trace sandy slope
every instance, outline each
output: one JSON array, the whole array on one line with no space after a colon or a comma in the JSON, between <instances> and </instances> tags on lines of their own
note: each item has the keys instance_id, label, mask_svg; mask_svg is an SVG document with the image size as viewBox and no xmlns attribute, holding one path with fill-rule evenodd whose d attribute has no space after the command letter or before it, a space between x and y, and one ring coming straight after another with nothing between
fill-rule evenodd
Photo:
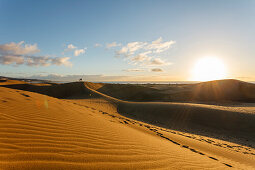
<instances>
[{"instance_id":1,"label":"sandy slope","mask_svg":"<svg viewBox=\"0 0 255 170\"><path fill-rule=\"evenodd\" d=\"M100 92L116 98L128 101L133 101L146 102L150 101L177 102L214 102L221 104L225 102L255 102L255 84L250 83L232 79L227 79L223 80L218 80L205 82L194 84L120 84L98 83L88 83L96 90Z\"/></svg>"},{"instance_id":2,"label":"sandy slope","mask_svg":"<svg viewBox=\"0 0 255 170\"><path fill-rule=\"evenodd\" d=\"M124 102L103 94L99 93L92 89L87 89L93 95L86 99L82 96L71 99L59 99L36 93L0 87L0 169L101 169L126 169L223 169L227 168L248 169L255 169L254 148L249 147L208 137L177 131L167 129L152 125L125 117L119 114L121 110L118 104ZM54 91L54 95L61 95L61 91L67 90L71 87L77 87L82 90L81 83L68 84ZM56 86L50 86L45 89L36 87L35 90L38 92L43 89L43 93L50 94ZM125 102L124 110L129 107L137 109L136 103ZM145 106L143 112L149 111L152 104ZM20 82L11 82L12 84L19 83ZM78 92L76 88L71 90ZM148 117L144 113L143 118ZM10 82L4 82L2 84L7 84ZM27 88L27 86L22 86L22 88ZM89 97L86 93L85 98Z\"/></svg>"},{"instance_id":3,"label":"sandy slope","mask_svg":"<svg viewBox=\"0 0 255 170\"><path fill-rule=\"evenodd\" d=\"M123 101L107 95L97 91L97 84L91 83L85 83L85 86L90 90L92 94L103 96L107 100L111 102L116 104L118 112L126 116L164 127L174 129L185 129L191 131L189 132L195 131L201 134L206 135L207 132L211 131L213 133L228 137L229 135L243 140L246 144L246 141L251 141L251 143L246 145L255 144L255 107L236 106L234 107L201 104L185 103L163 102L133 102Z\"/></svg>"},{"instance_id":4,"label":"sandy slope","mask_svg":"<svg viewBox=\"0 0 255 170\"><path fill-rule=\"evenodd\" d=\"M0 169L80 169L89 168L93 169L102 168L137 168L141 169L168 168L180 169L203 168L213 169L228 168L224 163L229 163L222 160L215 160L208 157L211 155L204 155L193 152L189 149L180 146L166 139L167 137L163 138L143 125L129 119L125 119L118 115L100 111L89 106L79 105L74 102L61 100L43 95L29 92L1 87L0 90L0 154ZM111 105L109 108L105 107L106 111L111 111Z\"/></svg>"},{"instance_id":5,"label":"sandy slope","mask_svg":"<svg viewBox=\"0 0 255 170\"><path fill-rule=\"evenodd\" d=\"M183 130L191 122L193 126L199 125L195 132L197 134L202 130L205 135L219 138L221 134L224 140L215 139L215 138L198 135L166 129L150 125L150 130L152 126L161 134L157 134L163 138L167 137L185 147L195 149L199 152L213 155L218 158L232 162L231 164L237 167L241 166L240 163L248 165L250 168L255 166L254 131L254 107L248 107L249 113L245 112L245 108L240 113L238 109L228 107L186 103L171 103L149 102L127 102L119 100L96 91L90 88L91 84L87 83L84 85L91 90L92 96L98 94L104 98L98 99L86 99L74 100L80 104L88 106L91 105L95 108L104 109L108 102L111 112L119 113L142 121L160 125L162 127L170 127L181 126ZM236 136L238 137L243 136L247 139L253 139L250 141L244 141L239 138L234 138L242 141L233 140L238 143L227 142L231 140L230 136ZM192 119L184 119L188 112L188 116L199 117L195 119L196 121L192 122ZM170 120L174 118L174 126L172 125ZM245 142L246 146L238 144L236 144ZM214 133L208 133L208 130L213 130ZM176 118L181 118L180 121ZM237 123L236 126L232 123ZM223 135L222 133L227 133Z\"/></svg>"},{"instance_id":6,"label":"sandy slope","mask_svg":"<svg viewBox=\"0 0 255 170\"><path fill-rule=\"evenodd\" d=\"M253 169L255 166L255 149L250 147L245 146L209 137L182 132L159 127L139 121L134 120L123 117L119 115L116 105L109 101L103 98L92 98L90 99L71 99L68 100L78 105L83 106L89 108L96 108L100 110L109 117L110 121L117 121L126 125L143 131L144 128L148 130L158 136L178 146L186 148L186 149L198 154L203 155L209 158L223 163L239 169ZM112 120L112 117L117 118L114 120Z\"/></svg>"}]
</instances>

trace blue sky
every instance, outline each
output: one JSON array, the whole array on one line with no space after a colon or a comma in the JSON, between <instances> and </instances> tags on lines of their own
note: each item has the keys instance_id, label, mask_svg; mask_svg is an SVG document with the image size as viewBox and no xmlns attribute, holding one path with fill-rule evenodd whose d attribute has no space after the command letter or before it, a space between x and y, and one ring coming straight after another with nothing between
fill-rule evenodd
<instances>
[{"instance_id":1,"label":"blue sky","mask_svg":"<svg viewBox=\"0 0 255 170\"><path fill-rule=\"evenodd\" d=\"M162 80L166 81L189 80L192 68L198 59L207 56L215 56L223 61L228 73L226 78L236 78L248 81L255 80L254 58L255 50L254 46L255 32L255 1L249 0L218 0L213 1L195 0L172 1L168 0L144 0L134 1L128 0L102 1L98 0L82 1L45 0L41 1L20 0L0 0L0 74L4 76L23 77L66 78L75 79L81 75L85 75L92 80L96 81L151 80Z\"/></svg>"}]
</instances>

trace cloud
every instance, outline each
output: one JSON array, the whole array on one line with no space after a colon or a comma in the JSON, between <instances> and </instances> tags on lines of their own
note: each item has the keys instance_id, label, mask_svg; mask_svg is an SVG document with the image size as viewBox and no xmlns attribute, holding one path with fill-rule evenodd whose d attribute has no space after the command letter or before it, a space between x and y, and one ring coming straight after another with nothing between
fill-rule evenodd
<instances>
[{"instance_id":1,"label":"cloud","mask_svg":"<svg viewBox=\"0 0 255 170\"><path fill-rule=\"evenodd\" d=\"M9 55L0 55L0 63L4 65L8 65L14 63L14 64L19 65L23 64L25 61L24 62L24 58L23 56Z\"/></svg>"},{"instance_id":2,"label":"cloud","mask_svg":"<svg viewBox=\"0 0 255 170\"><path fill-rule=\"evenodd\" d=\"M63 51L71 51L77 48L77 47L72 44L68 44L66 49Z\"/></svg>"},{"instance_id":3,"label":"cloud","mask_svg":"<svg viewBox=\"0 0 255 170\"><path fill-rule=\"evenodd\" d=\"M121 71L128 72L144 72L146 70L140 69L125 69Z\"/></svg>"},{"instance_id":4,"label":"cloud","mask_svg":"<svg viewBox=\"0 0 255 170\"><path fill-rule=\"evenodd\" d=\"M131 61L137 62L141 62L146 60L150 60L150 58L152 58L147 55L151 53L151 51L147 51L147 52L140 53L132 58L131 57Z\"/></svg>"},{"instance_id":5,"label":"cloud","mask_svg":"<svg viewBox=\"0 0 255 170\"><path fill-rule=\"evenodd\" d=\"M134 65L140 64L140 66L163 66L172 64L169 62L167 62L159 58L153 58L153 56L148 56L147 53L150 54L150 52L144 52L146 53L141 53L136 56L135 56L130 59L132 61L128 63L130 63Z\"/></svg>"},{"instance_id":6,"label":"cloud","mask_svg":"<svg viewBox=\"0 0 255 170\"><path fill-rule=\"evenodd\" d=\"M106 44L106 48L109 49L113 47L121 46L121 44L119 44L116 42L111 42L113 43L108 43Z\"/></svg>"},{"instance_id":7,"label":"cloud","mask_svg":"<svg viewBox=\"0 0 255 170\"><path fill-rule=\"evenodd\" d=\"M129 43L125 46L124 46L119 50L115 52L117 56L125 54L123 55L128 56L129 56L133 54L138 50L144 47L147 43L145 42L133 42Z\"/></svg>"},{"instance_id":8,"label":"cloud","mask_svg":"<svg viewBox=\"0 0 255 170\"><path fill-rule=\"evenodd\" d=\"M153 42L146 47L146 48L150 50L153 50L154 53L160 53L165 51L169 49L172 45L176 43L175 41L170 41L162 42L162 37L160 37L160 38L154 41L151 41Z\"/></svg>"},{"instance_id":9,"label":"cloud","mask_svg":"<svg viewBox=\"0 0 255 170\"><path fill-rule=\"evenodd\" d=\"M77 47L72 44L68 44L66 49L65 49L63 53L64 55L64 52L68 52L73 51L73 55L76 56L78 56L85 53L87 48L82 49L78 49L78 47Z\"/></svg>"},{"instance_id":10,"label":"cloud","mask_svg":"<svg viewBox=\"0 0 255 170\"><path fill-rule=\"evenodd\" d=\"M160 68L154 68L150 70L153 72L162 72L164 71Z\"/></svg>"},{"instance_id":11,"label":"cloud","mask_svg":"<svg viewBox=\"0 0 255 170\"><path fill-rule=\"evenodd\" d=\"M21 65L24 64L28 66L44 66L57 65L72 66L72 63L68 60L71 58L67 57L58 57L40 56L20 56L10 55L6 55L4 56L0 56L0 64L7 65L13 64L17 65Z\"/></svg>"},{"instance_id":12,"label":"cloud","mask_svg":"<svg viewBox=\"0 0 255 170\"><path fill-rule=\"evenodd\" d=\"M71 67L72 65L73 64L69 61L70 57L60 57L56 58L52 58L52 60L51 60L53 64L58 65L63 65Z\"/></svg>"},{"instance_id":13,"label":"cloud","mask_svg":"<svg viewBox=\"0 0 255 170\"><path fill-rule=\"evenodd\" d=\"M42 56L38 56L30 55L40 52L40 50L38 49L36 44L32 45L31 44L27 44L26 45L24 41L20 41L22 42L16 43L12 42L12 43L0 45L0 64L6 65L10 65L13 64L17 66L19 65L36 66L43 66L56 65L60 65L71 66L72 65L70 61L69 62L70 57L60 57Z\"/></svg>"},{"instance_id":14,"label":"cloud","mask_svg":"<svg viewBox=\"0 0 255 170\"><path fill-rule=\"evenodd\" d=\"M151 66L156 65L170 65L171 63L164 61L163 60L159 58L156 58L151 60L147 63L145 64L149 65L153 65Z\"/></svg>"},{"instance_id":15,"label":"cloud","mask_svg":"<svg viewBox=\"0 0 255 170\"><path fill-rule=\"evenodd\" d=\"M116 51L115 50L115 55L116 57L120 57L122 55L126 56L127 58L128 54L128 48L126 47L122 47L120 50Z\"/></svg>"},{"instance_id":16,"label":"cloud","mask_svg":"<svg viewBox=\"0 0 255 170\"><path fill-rule=\"evenodd\" d=\"M101 47L103 45L101 44L97 43L93 46L96 47Z\"/></svg>"},{"instance_id":17,"label":"cloud","mask_svg":"<svg viewBox=\"0 0 255 170\"><path fill-rule=\"evenodd\" d=\"M144 66L148 66L159 65L157 66L169 65L170 63L166 61L163 61L160 57L160 53L164 52L170 48L173 47L171 46L177 42L173 41L163 41L162 36L154 41L150 42L141 42L137 41L128 43L127 44L120 47L120 49L115 51L115 57L123 57L130 64Z\"/></svg>"},{"instance_id":18,"label":"cloud","mask_svg":"<svg viewBox=\"0 0 255 170\"><path fill-rule=\"evenodd\" d=\"M32 54L40 52L41 51L37 48L37 44L32 44L34 45L29 44L25 44L24 40L23 42L22 40L21 42L17 43L12 42L8 44L1 44L0 47L0 53L2 54L9 55L7 54L21 55Z\"/></svg>"},{"instance_id":19,"label":"cloud","mask_svg":"<svg viewBox=\"0 0 255 170\"><path fill-rule=\"evenodd\" d=\"M32 57L34 56L27 56L25 59L25 61L26 65L31 66L47 66L51 65L51 58L46 56Z\"/></svg>"},{"instance_id":20,"label":"cloud","mask_svg":"<svg viewBox=\"0 0 255 170\"><path fill-rule=\"evenodd\" d=\"M85 49L76 49L74 52L74 56L79 56L80 54L84 54L85 53Z\"/></svg>"}]
</instances>

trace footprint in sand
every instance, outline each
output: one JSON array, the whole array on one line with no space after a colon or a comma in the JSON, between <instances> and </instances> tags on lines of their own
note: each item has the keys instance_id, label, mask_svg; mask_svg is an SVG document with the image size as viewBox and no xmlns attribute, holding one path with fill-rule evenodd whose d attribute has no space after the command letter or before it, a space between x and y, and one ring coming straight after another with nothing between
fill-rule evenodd
<instances>
[{"instance_id":1,"label":"footprint in sand","mask_svg":"<svg viewBox=\"0 0 255 170\"><path fill-rule=\"evenodd\" d=\"M26 97L31 97L28 95L23 93L19 93L22 95Z\"/></svg>"}]
</instances>

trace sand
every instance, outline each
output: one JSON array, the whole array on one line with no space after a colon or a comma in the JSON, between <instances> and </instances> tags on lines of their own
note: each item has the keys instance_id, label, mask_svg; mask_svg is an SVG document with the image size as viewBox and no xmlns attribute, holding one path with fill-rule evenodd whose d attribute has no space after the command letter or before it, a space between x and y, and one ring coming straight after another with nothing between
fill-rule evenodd
<instances>
[{"instance_id":1,"label":"sand","mask_svg":"<svg viewBox=\"0 0 255 170\"><path fill-rule=\"evenodd\" d=\"M222 104L228 102L251 102L255 103L255 84L250 83L232 79L228 79L224 80L219 80L199 83L193 84L120 84L98 83L87 83L94 89L100 92L119 99L130 101L149 102L147 101L168 102L207 102Z\"/></svg>"},{"instance_id":2,"label":"sand","mask_svg":"<svg viewBox=\"0 0 255 170\"><path fill-rule=\"evenodd\" d=\"M26 91L0 87L0 154L0 169L226 169L230 168L243 169L251 169L255 167L254 149L249 147L216 139L160 127L123 116L125 114L119 112L118 103L123 101L95 92L91 89L92 96L69 99L60 99L41 94Z\"/></svg>"}]
</instances>

